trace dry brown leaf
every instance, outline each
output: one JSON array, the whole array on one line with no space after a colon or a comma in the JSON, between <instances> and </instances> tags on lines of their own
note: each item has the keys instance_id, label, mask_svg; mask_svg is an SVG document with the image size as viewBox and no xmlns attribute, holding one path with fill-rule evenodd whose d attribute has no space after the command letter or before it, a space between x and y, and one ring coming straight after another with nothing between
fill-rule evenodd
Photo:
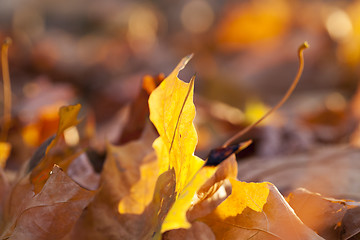
<instances>
[{"instance_id":1,"label":"dry brown leaf","mask_svg":"<svg viewBox=\"0 0 360 240\"><path fill-rule=\"evenodd\" d=\"M311 240L318 239L323 239L302 223L282 196L278 191L275 186L269 183L263 183L251 186L246 183L236 186L232 180L233 189L230 197L220 204L215 211L201 219L213 230L217 238L222 239L292 239L304 240L307 239ZM265 199L265 202L256 198L260 193L261 189L268 189L268 195ZM249 206L243 206L245 202L249 202ZM251 188L255 189L250 191ZM240 189L240 195L238 192ZM246 190L249 186L250 188Z\"/></svg>"},{"instance_id":2,"label":"dry brown leaf","mask_svg":"<svg viewBox=\"0 0 360 240\"><path fill-rule=\"evenodd\" d=\"M1 229L2 231L1 239L25 239L29 240L54 239L62 239L66 234L70 232L73 226L83 210L91 200L94 193L90 191L83 189L70 179L58 166L54 166L47 181L39 194L34 194L32 185L27 177L17 184L15 186L8 199Z\"/></svg>"},{"instance_id":3,"label":"dry brown leaf","mask_svg":"<svg viewBox=\"0 0 360 240\"><path fill-rule=\"evenodd\" d=\"M129 116L124 126L119 140L114 143L117 144L123 144L129 142L129 141L138 139L141 135L145 127L146 122L149 117L149 111L148 100L149 96L154 89L159 85L164 78L161 74L156 77L154 77L147 75L143 77L143 82L142 87L136 99L132 103L129 110Z\"/></svg>"},{"instance_id":4,"label":"dry brown leaf","mask_svg":"<svg viewBox=\"0 0 360 240\"><path fill-rule=\"evenodd\" d=\"M82 152L75 153L72 151L68 151L61 154L49 154L49 151L58 143L61 138L63 133L65 130L78 124L79 122L77 118L79 112L81 108L80 104L75 105L71 105L62 107L59 110L59 123L57 132L55 136L47 146L44 155L31 172L30 177L31 182L34 184L35 189L35 193L38 193L49 177L48 173L52 168L54 164L57 164L64 168L68 167L71 162L79 156ZM42 145L41 147L46 147Z\"/></svg>"},{"instance_id":5,"label":"dry brown leaf","mask_svg":"<svg viewBox=\"0 0 360 240\"><path fill-rule=\"evenodd\" d=\"M227 178L235 178L237 174L237 163L235 157L235 155L231 155L230 157L219 164L218 168L212 177L207 180L200 189L196 192L196 196L193 200L193 206L188 210L187 217L190 222L192 222L199 218L203 217L211 212L223 201L231 194L231 185Z\"/></svg>"},{"instance_id":6,"label":"dry brown leaf","mask_svg":"<svg viewBox=\"0 0 360 240\"><path fill-rule=\"evenodd\" d=\"M87 189L92 190L96 190L99 186L100 178L100 174L97 173L94 169L85 153L83 153L77 158L73 161L71 163L67 170L67 174L77 183L81 186Z\"/></svg>"},{"instance_id":7,"label":"dry brown leaf","mask_svg":"<svg viewBox=\"0 0 360 240\"><path fill-rule=\"evenodd\" d=\"M360 201L360 180L359 178L360 164L358 160L360 157L360 149L354 148L347 145L337 145L339 146L319 147L311 151L304 153L295 155L265 159L258 158L241 161L238 166L239 170L238 176L240 180L247 181L253 181L257 182L266 181L272 182L285 195L286 195L297 188L302 187L307 189L313 192L317 192L323 195L340 199L350 199Z\"/></svg>"},{"instance_id":8,"label":"dry brown leaf","mask_svg":"<svg viewBox=\"0 0 360 240\"><path fill-rule=\"evenodd\" d=\"M356 202L323 197L319 194L310 192L302 188L300 188L289 194L287 200L299 218L309 227L315 231L321 236L327 240L346 239L350 236L359 233L360 229L359 220L354 219L350 220L355 212L359 212L360 203ZM344 216L348 213L348 216Z\"/></svg>"},{"instance_id":9,"label":"dry brown leaf","mask_svg":"<svg viewBox=\"0 0 360 240\"><path fill-rule=\"evenodd\" d=\"M141 167L155 162L157 163L155 155L151 145L156 136L148 126L141 139L126 144L118 147L109 145L106 159L101 176L101 187L94 200L89 206L81 217L70 237L72 239L137 239L148 238L154 233L157 223L157 215L161 206L157 207L153 205L161 204L164 197L171 195L171 190L166 190L166 186L174 176L166 172L159 180L155 165L154 171L152 177L145 173L142 177ZM142 194L146 194L145 198L136 198L136 194ZM142 178L147 177L147 182ZM138 191L142 192L134 192L134 188ZM163 184L163 188L158 186Z\"/></svg>"},{"instance_id":10,"label":"dry brown leaf","mask_svg":"<svg viewBox=\"0 0 360 240\"><path fill-rule=\"evenodd\" d=\"M350 239L354 240L355 239L359 239L360 237L360 217L359 219L360 213L360 207L355 207L357 208L348 209L343 218L341 227L342 229L342 236L344 240Z\"/></svg>"},{"instance_id":11,"label":"dry brown leaf","mask_svg":"<svg viewBox=\"0 0 360 240\"><path fill-rule=\"evenodd\" d=\"M9 188L9 184L4 172L3 169L0 168L0 201L0 216L4 215L3 214L3 206L5 199L5 195L6 197Z\"/></svg>"}]
</instances>

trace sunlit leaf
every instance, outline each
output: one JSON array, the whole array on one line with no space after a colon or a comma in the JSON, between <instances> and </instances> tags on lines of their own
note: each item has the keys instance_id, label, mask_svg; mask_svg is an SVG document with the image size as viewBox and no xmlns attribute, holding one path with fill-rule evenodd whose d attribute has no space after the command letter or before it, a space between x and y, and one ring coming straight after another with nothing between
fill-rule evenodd
<instances>
[{"instance_id":1,"label":"sunlit leaf","mask_svg":"<svg viewBox=\"0 0 360 240\"><path fill-rule=\"evenodd\" d=\"M289 205L278 191L275 186L269 183L249 183L239 182L235 180L231 180L233 187L232 195L223 202L210 214L201 219L213 230L217 238L222 239L287 239L305 240L323 239L301 222Z\"/></svg>"},{"instance_id":2,"label":"sunlit leaf","mask_svg":"<svg viewBox=\"0 0 360 240\"><path fill-rule=\"evenodd\" d=\"M258 212L262 212L265 204L267 200L269 193L268 183L248 183L239 181L232 179L230 179L231 184L233 189L231 195L217 208L215 212L221 219L225 219L229 217L233 217L241 214L244 209L248 207L253 210ZM236 209L236 211L233 210Z\"/></svg>"},{"instance_id":3,"label":"sunlit leaf","mask_svg":"<svg viewBox=\"0 0 360 240\"><path fill-rule=\"evenodd\" d=\"M194 196L198 190L207 180L209 178L215 173L217 167L207 167L201 169L183 190L179 195L171 209L166 217L162 226L161 231L163 233L167 231L172 229L183 228L190 228L191 224L188 222L186 214L192 203Z\"/></svg>"},{"instance_id":4,"label":"sunlit leaf","mask_svg":"<svg viewBox=\"0 0 360 240\"><path fill-rule=\"evenodd\" d=\"M6 162L9 156L11 151L11 147L10 143L6 142L0 142L0 168L4 168L6 164Z\"/></svg>"},{"instance_id":5,"label":"sunlit leaf","mask_svg":"<svg viewBox=\"0 0 360 240\"><path fill-rule=\"evenodd\" d=\"M120 214L140 214L144 211L146 206L152 201L156 182L157 178L156 178L158 170L158 161L151 161L147 163L143 163L140 167L140 178L138 182L137 182L131 187L129 195L125 196L119 203L118 210Z\"/></svg>"},{"instance_id":6,"label":"sunlit leaf","mask_svg":"<svg viewBox=\"0 0 360 240\"><path fill-rule=\"evenodd\" d=\"M156 137L151 128L147 127L141 138L121 146L114 146L109 144L107 148L107 157L101 175L100 186L101 186L92 203L83 214L71 235L71 239L149 239L159 226L158 219L158 215L161 211L161 205L164 201L165 196L168 198L174 191L174 183L168 192L165 187L172 182L173 174L165 173L159 177L157 171L158 166L156 157L151 145Z\"/></svg>"},{"instance_id":7,"label":"sunlit leaf","mask_svg":"<svg viewBox=\"0 0 360 240\"><path fill-rule=\"evenodd\" d=\"M193 121L195 114L195 107L193 103L193 94L194 78L188 83L181 81L177 76L180 70L182 70L191 57L191 55L182 60L173 71L152 93L149 99L150 115L150 119L157 129L160 136L153 144L160 162L160 173L165 171L171 168L175 168L176 180L176 191L178 195L189 182L205 162L193 155L198 140Z\"/></svg>"}]
</instances>

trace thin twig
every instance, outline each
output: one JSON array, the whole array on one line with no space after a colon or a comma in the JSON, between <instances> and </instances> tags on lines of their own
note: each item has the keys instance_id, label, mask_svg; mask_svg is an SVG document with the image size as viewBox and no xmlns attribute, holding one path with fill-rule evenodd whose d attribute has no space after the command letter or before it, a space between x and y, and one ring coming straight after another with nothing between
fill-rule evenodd
<instances>
[{"instance_id":1,"label":"thin twig","mask_svg":"<svg viewBox=\"0 0 360 240\"><path fill-rule=\"evenodd\" d=\"M10 126L11 118L11 110L12 106L11 99L11 86L9 73L8 56L8 50L9 46L12 42L11 38L6 38L3 44L2 43L1 55L2 71L3 79L4 101L4 120L3 127L1 135L1 141L7 142L6 141L7 137Z\"/></svg>"},{"instance_id":2,"label":"thin twig","mask_svg":"<svg viewBox=\"0 0 360 240\"><path fill-rule=\"evenodd\" d=\"M306 41L298 48L299 66L298 71L290 87L287 91L283 98L282 98L278 104L271 109L263 116L257 121L251 125L248 126L236 134L228 140L223 144L223 147L227 147L233 143L246 133L250 131L251 130L272 113L282 106L287 100L294 90L299 81L303 71L304 65L303 51L310 46L309 45Z\"/></svg>"}]
</instances>

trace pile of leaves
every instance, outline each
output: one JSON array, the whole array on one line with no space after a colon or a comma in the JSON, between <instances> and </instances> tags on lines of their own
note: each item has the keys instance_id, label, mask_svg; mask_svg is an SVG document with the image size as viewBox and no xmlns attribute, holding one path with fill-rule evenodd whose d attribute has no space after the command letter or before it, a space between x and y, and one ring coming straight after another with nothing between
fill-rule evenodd
<instances>
[{"instance_id":1,"label":"pile of leaves","mask_svg":"<svg viewBox=\"0 0 360 240\"><path fill-rule=\"evenodd\" d=\"M79 124L78 115L81 108L80 104L62 107L59 112L59 123L56 135L45 141L15 177L11 178L0 168L0 200L1 206L0 239L193 239L359 239L359 218L355 218L359 210L359 203L351 201L326 198L303 189L293 192L285 199L273 184L267 182L259 183L248 183L237 180L237 164L234 154L224 154L219 150L214 152L227 157L223 160L215 163L209 160L203 160L194 155L197 142L197 135L193 122L195 115L195 107L193 103L194 77L187 83L177 78L180 71L192 57L188 56L182 60L168 77L145 77L141 91L129 111L123 132L116 144L106 143L105 162L100 171L100 177L95 187L91 183L97 182L95 170L86 176L81 172L80 176L75 173L78 168L93 169L90 164L91 146L85 146L90 141L84 141L75 146L66 141L67 132ZM235 152L242 148L244 144L236 144L228 148L221 148L225 152ZM89 138L84 127L82 136Z\"/></svg>"}]
</instances>

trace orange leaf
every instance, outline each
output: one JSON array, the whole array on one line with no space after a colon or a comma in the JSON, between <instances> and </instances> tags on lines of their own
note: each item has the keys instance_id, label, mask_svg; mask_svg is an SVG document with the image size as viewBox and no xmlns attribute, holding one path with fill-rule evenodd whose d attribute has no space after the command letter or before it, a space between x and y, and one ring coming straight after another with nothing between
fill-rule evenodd
<instances>
[{"instance_id":1,"label":"orange leaf","mask_svg":"<svg viewBox=\"0 0 360 240\"><path fill-rule=\"evenodd\" d=\"M60 108L59 113L60 118L57 133L55 137L46 148L45 155L36 166L32 171L30 177L31 182L34 184L36 194L40 191L42 187L45 183L49 176L49 173L53 165L55 164L62 165L61 161L66 162L67 167L73 159L74 160L79 154L63 156L59 157L60 156L50 156L49 152L56 144L59 140L65 130L79 123L77 116L80 110L81 106L80 104L76 104L78 105L73 105Z\"/></svg>"},{"instance_id":2,"label":"orange leaf","mask_svg":"<svg viewBox=\"0 0 360 240\"><path fill-rule=\"evenodd\" d=\"M0 168L4 168L6 164L6 162L10 154L11 150L11 144L7 142L0 142Z\"/></svg>"}]
</instances>

